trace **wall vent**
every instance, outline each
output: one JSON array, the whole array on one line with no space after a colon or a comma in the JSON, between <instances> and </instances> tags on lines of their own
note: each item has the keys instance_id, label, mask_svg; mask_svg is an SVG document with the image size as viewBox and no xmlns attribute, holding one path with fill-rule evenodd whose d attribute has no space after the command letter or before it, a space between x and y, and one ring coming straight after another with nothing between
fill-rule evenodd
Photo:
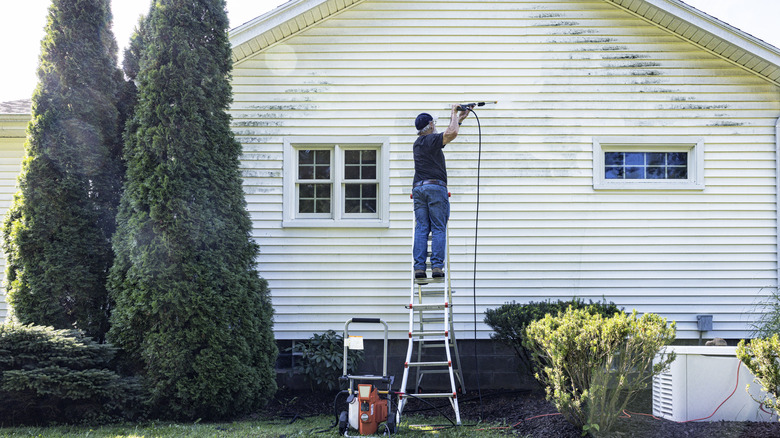
<instances>
[{"instance_id":1,"label":"wall vent","mask_svg":"<svg viewBox=\"0 0 780 438\"><path fill-rule=\"evenodd\" d=\"M671 372L659 374L653 381L653 399L652 397L654 415L665 418L670 418L674 416L673 377Z\"/></svg>"}]
</instances>

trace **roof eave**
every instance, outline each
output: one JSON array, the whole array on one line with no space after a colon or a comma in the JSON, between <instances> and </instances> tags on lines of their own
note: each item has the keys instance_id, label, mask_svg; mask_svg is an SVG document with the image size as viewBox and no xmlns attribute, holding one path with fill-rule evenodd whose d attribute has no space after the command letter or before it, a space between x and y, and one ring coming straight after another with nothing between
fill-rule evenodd
<instances>
[{"instance_id":1,"label":"roof eave","mask_svg":"<svg viewBox=\"0 0 780 438\"><path fill-rule=\"evenodd\" d=\"M231 44L234 48L243 44L260 35L268 30L278 26L304 13L319 4L323 3L328 0L291 0L270 11L230 30L230 38Z\"/></svg>"},{"instance_id":2,"label":"roof eave","mask_svg":"<svg viewBox=\"0 0 780 438\"><path fill-rule=\"evenodd\" d=\"M679 0L604 0L616 6L671 32L734 64L754 73L775 84L780 86L780 49L773 46L703 12ZM233 61L238 62L266 48L278 43L331 16L365 0L290 0L285 4L230 31L230 38L233 49Z\"/></svg>"},{"instance_id":3,"label":"roof eave","mask_svg":"<svg viewBox=\"0 0 780 438\"><path fill-rule=\"evenodd\" d=\"M291 0L281 6L246 23L230 31L230 38L234 62L240 61L305 29L328 18L352 7L365 0Z\"/></svg>"},{"instance_id":4,"label":"roof eave","mask_svg":"<svg viewBox=\"0 0 780 438\"><path fill-rule=\"evenodd\" d=\"M780 49L699 10L679 0L606 0L618 6L699 46L722 58L753 72L780 86ZM735 48L745 51L751 56L734 55L738 52ZM669 20L664 14L672 15L676 20ZM703 31L691 33L691 28Z\"/></svg>"}]
</instances>

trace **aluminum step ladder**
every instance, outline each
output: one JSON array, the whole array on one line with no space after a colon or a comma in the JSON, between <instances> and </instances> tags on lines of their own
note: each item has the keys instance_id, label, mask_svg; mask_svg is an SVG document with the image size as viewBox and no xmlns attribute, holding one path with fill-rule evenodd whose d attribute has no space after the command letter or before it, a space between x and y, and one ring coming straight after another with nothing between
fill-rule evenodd
<instances>
[{"instance_id":1,"label":"aluminum step ladder","mask_svg":"<svg viewBox=\"0 0 780 438\"><path fill-rule=\"evenodd\" d=\"M409 311L409 339L399 397L398 413L400 417L404 407L409 398L448 398L455 413L457 426L461 424L457 397L459 392L466 393L455 334L453 327L453 312L449 249L449 226L446 232L446 255L445 276L438 278L415 279L413 266L410 302L406 307ZM421 392L423 378L429 374L448 374L450 386L450 392ZM412 392L406 392L410 382L410 373L412 369L416 370ZM429 235L429 258L431 239ZM416 360L412 359L416 350ZM430 260L427 267L430 273Z\"/></svg>"}]
</instances>

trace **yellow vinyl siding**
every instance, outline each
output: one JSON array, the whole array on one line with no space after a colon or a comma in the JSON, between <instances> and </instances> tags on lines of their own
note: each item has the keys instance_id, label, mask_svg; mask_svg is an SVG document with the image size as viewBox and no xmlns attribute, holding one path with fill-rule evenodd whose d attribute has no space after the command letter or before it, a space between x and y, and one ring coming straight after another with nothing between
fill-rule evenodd
<instances>
[{"instance_id":1,"label":"yellow vinyl siding","mask_svg":"<svg viewBox=\"0 0 780 438\"><path fill-rule=\"evenodd\" d=\"M21 168L21 164L24 153L24 139L23 134L26 123L20 121L8 122L0 114L0 125L6 133L6 129L17 133L21 133L22 137L0 137L0 218L4 218L6 213L12 204L14 194L17 190L17 177ZM0 324L4 321L8 314L8 307L5 298L5 288L0 286ZM5 257L0 257L0 284L4 285L5 269Z\"/></svg>"},{"instance_id":2,"label":"yellow vinyl siding","mask_svg":"<svg viewBox=\"0 0 780 438\"><path fill-rule=\"evenodd\" d=\"M294 339L341 326L351 316L381 317L389 322L396 337L406 330L411 243L412 120L423 110L437 115L440 130L447 126L449 103L497 99L498 105L478 109L483 131L477 287L479 338L489 336L481 312L508 302L565 298L608 299L627 309L659 313L678 322L681 338L697 338L695 314L714 314L715 334L728 338L745 336L756 311L755 305L777 282L774 127L780 112L776 85L606 1L445 2L365 1L238 62L234 68L234 130L245 151L243 166L255 237L261 247L260 272L270 283L275 311L275 328L278 339ZM282 229L282 144L288 136L376 136L390 138L390 229ZM592 138L633 135L660 139L689 136L705 139L704 191L593 191ZM457 331L473 331L472 298L477 145L477 123L472 116L462 126L460 136L445 149L452 195L450 237Z\"/></svg>"}]
</instances>

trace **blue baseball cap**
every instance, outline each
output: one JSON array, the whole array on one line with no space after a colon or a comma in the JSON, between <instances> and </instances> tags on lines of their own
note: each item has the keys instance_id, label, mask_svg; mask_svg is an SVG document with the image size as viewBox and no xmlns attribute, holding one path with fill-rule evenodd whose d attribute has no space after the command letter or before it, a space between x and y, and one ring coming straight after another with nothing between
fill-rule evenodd
<instances>
[{"instance_id":1,"label":"blue baseball cap","mask_svg":"<svg viewBox=\"0 0 780 438\"><path fill-rule=\"evenodd\" d=\"M426 127L433 119L433 118L430 114L426 113L422 113L417 116L417 117L415 121L415 126L418 131L419 131Z\"/></svg>"}]
</instances>

